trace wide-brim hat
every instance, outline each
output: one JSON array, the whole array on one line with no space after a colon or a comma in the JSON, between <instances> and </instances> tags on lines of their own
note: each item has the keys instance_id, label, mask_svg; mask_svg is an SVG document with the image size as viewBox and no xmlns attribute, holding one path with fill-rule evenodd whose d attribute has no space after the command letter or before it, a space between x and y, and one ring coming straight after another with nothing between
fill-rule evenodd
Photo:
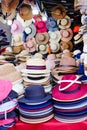
<instances>
[{"instance_id":1,"label":"wide-brim hat","mask_svg":"<svg viewBox=\"0 0 87 130\"><path fill-rule=\"evenodd\" d=\"M60 30L59 32L58 30L54 32L50 31L48 32L50 39L49 38L50 43L54 43L59 42L61 38L60 34Z\"/></svg>"},{"instance_id":2,"label":"wide-brim hat","mask_svg":"<svg viewBox=\"0 0 87 130\"><path fill-rule=\"evenodd\" d=\"M7 1L3 0L2 0L1 4L2 10L6 12L8 14L10 14L15 11L17 6L18 6L19 2L19 0L14 1L16 0L5 0Z\"/></svg>"},{"instance_id":3,"label":"wide-brim hat","mask_svg":"<svg viewBox=\"0 0 87 130\"><path fill-rule=\"evenodd\" d=\"M47 44L49 40L49 36L47 32L43 33L37 33L35 37L37 44Z\"/></svg>"},{"instance_id":4,"label":"wide-brim hat","mask_svg":"<svg viewBox=\"0 0 87 130\"><path fill-rule=\"evenodd\" d=\"M27 104L30 103L36 104L40 103L38 104L46 102L52 98L51 95L52 94L46 94L42 85L31 85L25 89L25 91L24 96L18 99L19 104L20 103L24 103ZM38 97L38 98L37 99L37 97Z\"/></svg>"},{"instance_id":5,"label":"wide-brim hat","mask_svg":"<svg viewBox=\"0 0 87 130\"><path fill-rule=\"evenodd\" d=\"M20 17L24 20L29 20L33 18L32 9L30 5L28 4L22 4L20 8L19 9L19 13Z\"/></svg>"},{"instance_id":6,"label":"wide-brim hat","mask_svg":"<svg viewBox=\"0 0 87 130\"><path fill-rule=\"evenodd\" d=\"M52 93L53 98L58 100L61 101L66 101L64 102L69 101L74 101L79 100L85 97L86 97L87 85L82 83L79 81L78 82L78 77L80 77L73 74L71 75L67 75L63 76L61 80L60 81L59 80L60 84L58 84L53 88Z\"/></svg>"},{"instance_id":7,"label":"wide-brim hat","mask_svg":"<svg viewBox=\"0 0 87 130\"><path fill-rule=\"evenodd\" d=\"M57 19L57 23L60 29L65 29L70 27L71 25L71 20L69 16L67 15L62 19Z\"/></svg>"},{"instance_id":8,"label":"wide-brim hat","mask_svg":"<svg viewBox=\"0 0 87 130\"><path fill-rule=\"evenodd\" d=\"M8 96L12 89L12 82L8 80L6 80L0 79L0 101L2 101Z\"/></svg>"},{"instance_id":9,"label":"wide-brim hat","mask_svg":"<svg viewBox=\"0 0 87 130\"><path fill-rule=\"evenodd\" d=\"M21 71L22 73L26 73L29 74L27 73L32 74L45 74L50 73L50 71L46 69L46 63L44 59L38 58L30 58L32 59L28 59L26 63L26 69L22 69Z\"/></svg>"},{"instance_id":10,"label":"wide-brim hat","mask_svg":"<svg viewBox=\"0 0 87 130\"><path fill-rule=\"evenodd\" d=\"M57 25L57 21L52 17L49 17L47 21L46 22L46 26L48 30L54 32L60 29L59 28Z\"/></svg>"},{"instance_id":11,"label":"wide-brim hat","mask_svg":"<svg viewBox=\"0 0 87 130\"><path fill-rule=\"evenodd\" d=\"M56 19L60 19L64 18L66 14L66 10L64 6L61 4L57 4L59 5L55 6L51 9L51 13L52 17Z\"/></svg>"},{"instance_id":12,"label":"wide-brim hat","mask_svg":"<svg viewBox=\"0 0 87 130\"><path fill-rule=\"evenodd\" d=\"M67 41L61 41L60 43L60 47L61 51L63 51L67 49L71 51L72 51L73 47L73 43L71 41L65 42Z\"/></svg>"},{"instance_id":13,"label":"wide-brim hat","mask_svg":"<svg viewBox=\"0 0 87 130\"><path fill-rule=\"evenodd\" d=\"M18 34L22 32L22 25L20 21L16 20L14 20L11 26L11 32L13 35Z\"/></svg>"},{"instance_id":14,"label":"wide-brim hat","mask_svg":"<svg viewBox=\"0 0 87 130\"><path fill-rule=\"evenodd\" d=\"M83 39L82 35L78 33L78 35L77 33L74 37L74 44L77 44L83 41Z\"/></svg>"},{"instance_id":15,"label":"wide-brim hat","mask_svg":"<svg viewBox=\"0 0 87 130\"><path fill-rule=\"evenodd\" d=\"M36 27L36 29L38 33L42 33L47 32L46 22L42 21L38 21L40 22L36 22L34 23Z\"/></svg>"},{"instance_id":16,"label":"wide-brim hat","mask_svg":"<svg viewBox=\"0 0 87 130\"><path fill-rule=\"evenodd\" d=\"M27 34L25 35L27 40L28 37L29 38L33 38L35 36L36 32L36 28L34 24L30 24L30 25L25 27L23 33Z\"/></svg>"},{"instance_id":17,"label":"wide-brim hat","mask_svg":"<svg viewBox=\"0 0 87 130\"><path fill-rule=\"evenodd\" d=\"M52 53L57 53L60 49L60 44L58 43L50 43L50 48Z\"/></svg>"},{"instance_id":18,"label":"wide-brim hat","mask_svg":"<svg viewBox=\"0 0 87 130\"><path fill-rule=\"evenodd\" d=\"M47 54L48 52L48 47L50 46L46 45L43 45L45 44L41 45L43 44L39 45L38 44L38 49L39 53L43 54Z\"/></svg>"},{"instance_id":19,"label":"wide-brim hat","mask_svg":"<svg viewBox=\"0 0 87 130\"><path fill-rule=\"evenodd\" d=\"M68 29L61 29L60 32L61 36L61 40L67 42L71 40L73 36L73 33L71 28L66 28Z\"/></svg>"}]
</instances>

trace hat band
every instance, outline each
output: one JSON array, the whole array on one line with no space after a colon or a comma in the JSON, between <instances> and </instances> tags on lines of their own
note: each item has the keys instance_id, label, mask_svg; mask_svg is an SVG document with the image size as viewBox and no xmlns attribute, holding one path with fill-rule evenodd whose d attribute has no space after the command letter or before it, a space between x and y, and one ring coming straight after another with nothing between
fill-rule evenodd
<instances>
[{"instance_id":1,"label":"hat band","mask_svg":"<svg viewBox=\"0 0 87 130\"><path fill-rule=\"evenodd\" d=\"M77 66L71 65L59 65L59 67L72 67L79 68Z\"/></svg>"},{"instance_id":2,"label":"hat band","mask_svg":"<svg viewBox=\"0 0 87 130\"><path fill-rule=\"evenodd\" d=\"M46 66L26 66L26 69L35 70L42 70L46 69Z\"/></svg>"},{"instance_id":3,"label":"hat band","mask_svg":"<svg viewBox=\"0 0 87 130\"><path fill-rule=\"evenodd\" d=\"M26 94L25 97L26 99L33 100L41 99L45 97L45 92L43 95L37 96L33 97L35 96L31 97L30 95L29 98Z\"/></svg>"},{"instance_id":4,"label":"hat band","mask_svg":"<svg viewBox=\"0 0 87 130\"><path fill-rule=\"evenodd\" d=\"M80 85L79 87L73 90L69 91L65 91L65 90L61 92L67 94L72 94L80 90Z\"/></svg>"}]
</instances>

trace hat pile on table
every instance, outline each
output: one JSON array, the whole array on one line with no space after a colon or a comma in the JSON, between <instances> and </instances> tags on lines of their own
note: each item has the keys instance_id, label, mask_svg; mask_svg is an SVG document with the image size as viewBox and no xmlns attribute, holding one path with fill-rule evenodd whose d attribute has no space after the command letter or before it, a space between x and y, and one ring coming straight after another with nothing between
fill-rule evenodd
<instances>
[{"instance_id":1,"label":"hat pile on table","mask_svg":"<svg viewBox=\"0 0 87 130\"><path fill-rule=\"evenodd\" d=\"M52 95L54 107L54 118L59 121L69 123L73 123L82 121L87 119L87 84L83 84L83 83L79 81L79 76L77 76L73 74L71 74L63 76L61 80L57 82L59 83L54 87L52 91Z\"/></svg>"},{"instance_id":2,"label":"hat pile on table","mask_svg":"<svg viewBox=\"0 0 87 130\"><path fill-rule=\"evenodd\" d=\"M14 125L15 124L17 120L17 116L18 116L15 110L16 110L17 104L17 100L18 94L14 91L12 89L12 85L11 81L7 80L1 80L0 78L0 126L6 126L4 125L8 126L9 124Z\"/></svg>"},{"instance_id":3,"label":"hat pile on table","mask_svg":"<svg viewBox=\"0 0 87 130\"><path fill-rule=\"evenodd\" d=\"M53 111L52 98L51 94L47 93L45 93L43 86L39 85L31 85L29 86L25 89L25 91L24 96L18 99L18 107L20 115L20 120L27 123L33 123L33 124L45 122L49 120L54 116Z\"/></svg>"},{"instance_id":4,"label":"hat pile on table","mask_svg":"<svg viewBox=\"0 0 87 130\"><path fill-rule=\"evenodd\" d=\"M24 82L23 82L26 88L27 86L32 84L32 85L36 84L41 85L44 87L45 91L46 92L50 92L52 88L52 86L50 82L50 70L47 70L46 67L46 63L44 59L40 58L29 58L26 63L26 68L21 70Z\"/></svg>"}]
</instances>

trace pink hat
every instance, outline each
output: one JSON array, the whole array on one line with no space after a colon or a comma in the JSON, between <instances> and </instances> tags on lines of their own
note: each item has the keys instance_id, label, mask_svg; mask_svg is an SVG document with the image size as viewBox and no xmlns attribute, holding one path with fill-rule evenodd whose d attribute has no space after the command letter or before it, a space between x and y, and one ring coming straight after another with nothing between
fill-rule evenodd
<instances>
[{"instance_id":1,"label":"pink hat","mask_svg":"<svg viewBox=\"0 0 87 130\"><path fill-rule=\"evenodd\" d=\"M1 80L0 78L0 101L4 100L8 95L11 91L12 89L12 83L8 80Z\"/></svg>"},{"instance_id":2,"label":"pink hat","mask_svg":"<svg viewBox=\"0 0 87 130\"><path fill-rule=\"evenodd\" d=\"M14 20L12 25L11 26L11 33L15 35L16 34L21 33L22 29L22 25L20 21L16 20Z\"/></svg>"},{"instance_id":3,"label":"pink hat","mask_svg":"<svg viewBox=\"0 0 87 130\"><path fill-rule=\"evenodd\" d=\"M61 36L61 40L67 42L71 40L73 36L73 32L72 32L71 28L66 28L68 29L61 29L60 32Z\"/></svg>"},{"instance_id":4,"label":"pink hat","mask_svg":"<svg viewBox=\"0 0 87 130\"><path fill-rule=\"evenodd\" d=\"M66 75L62 77L62 78L58 83L60 84L58 84L53 88L52 95L55 100L67 102L68 101L73 101L81 99L84 97L86 97L87 93L87 84L84 84L79 81L78 80L79 76L77 76L73 74L72 75L70 74L71 75Z\"/></svg>"},{"instance_id":5,"label":"pink hat","mask_svg":"<svg viewBox=\"0 0 87 130\"><path fill-rule=\"evenodd\" d=\"M42 21L38 21L40 22L35 22L35 24L37 32L42 33L47 32L46 22Z\"/></svg>"}]
</instances>

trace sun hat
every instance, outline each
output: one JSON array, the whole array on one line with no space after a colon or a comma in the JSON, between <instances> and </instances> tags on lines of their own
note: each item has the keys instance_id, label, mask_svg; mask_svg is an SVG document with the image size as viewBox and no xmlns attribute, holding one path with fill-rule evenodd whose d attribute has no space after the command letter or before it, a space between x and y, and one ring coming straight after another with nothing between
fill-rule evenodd
<instances>
[{"instance_id":1,"label":"sun hat","mask_svg":"<svg viewBox=\"0 0 87 130\"><path fill-rule=\"evenodd\" d=\"M72 74L63 76L61 80L57 82L59 83L56 85L57 86L53 88L52 93L53 98L58 100L66 102L67 101L74 101L84 98L82 97L86 97L86 91L87 87L86 84L84 84L79 81L78 82L79 76L77 76L73 74L71 75Z\"/></svg>"},{"instance_id":2,"label":"sun hat","mask_svg":"<svg viewBox=\"0 0 87 130\"><path fill-rule=\"evenodd\" d=\"M13 35L21 33L23 28L22 29L22 25L20 21L16 20L14 20L11 26L11 32Z\"/></svg>"},{"instance_id":3,"label":"sun hat","mask_svg":"<svg viewBox=\"0 0 87 130\"><path fill-rule=\"evenodd\" d=\"M62 41L67 42L71 40L73 36L73 33L71 28L66 28L68 29L62 29L60 30L61 38Z\"/></svg>"},{"instance_id":4,"label":"sun hat","mask_svg":"<svg viewBox=\"0 0 87 130\"><path fill-rule=\"evenodd\" d=\"M74 38L74 43L75 45L83 41L83 39L82 34L79 34L79 33L75 35Z\"/></svg>"},{"instance_id":5,"label":"sun hat","mask_svg":"<svg viewBox=\"0 0 87 130\"><path fill-rule=\"evenodd\" d=\"M51 94L46 94L44 90L43 86L39 85L31 85L25 89L25 91L24 96L19 99L18 100L19 104L21 102L22 103L26 103L24 104L29 103L34 103L32 104L36 103L34 104L38 103L37 104L41 102L41 103L44 102L45 102L51 99Z\"/></svg>"},{"instance_id":6,"label":"sun hat","mask_svg":"<svg viewBox=\"0 0 87 130\"><path fill-rule=\"evenodd\" d=\"M21 72L23 73L36 74L45 74L50 73L50 71L46 69L46 63L44 59L38 58L30 58L32 59L28 59L26 63L26 69L22 69Z\"/></svg>"},{"instance_id":7,"label":"sun hat","mask_svg":"<svg viewBox=\"0 0 87 130\"><path fill-rule=\"evenodd\" d=\"M36 30L38 33L42 33L47 32L46 22L44 21L38 21L37 23L37 21L33 24L36 26Z\"/></svg>"},{"instance_id":8,"label":"sun hat","mask_svg":"<svg viewBox=\"0 0 87 130\"><path fill-rule=\"evenodd\" d=\"M61 41L60 43L60 47L61 51L63 51L67 49L71 51L72 51L73 47L73 43L71 41L65 42L67 41Z\"/></svg>"},{"instance_id":9,"label":"sun hat","mask_svg":"<svg viewBox=\"0 0 87 130\"><path fill-rule=\"evenodd\" d=\"M69 16L67 15L62 19L57 19L57 25L58 25L60 29L65 29L70 27L71 25L71 20Z\"/></svg>"},{"instance_id":10,"label":"sun hat","mask_svg":"<svg viewBox=\"0 0 87 130\"><path fill-rule=\"evenodd\" d=\"M54 32L58 30L60 28L58 28L56 19L52 18L54 17L49 17L46 22L46 26L48 30Z\"/></svg>"},{"instance_id":11,"label":"sun hat","mask_svg":"<svg viewBox=\"0 0 87 130\"><path fill-rule=\"evenodd\" d=\"M24 34L23 36L24 38L23 37L24 41L25 42L27 38L33 38L35 36L36 32L36 28L34 24L33 23L31 24L30 25L25 27L23 33Z\"/></svg>"},{"instance_id":12,"label":"sun hat","mask_svg":"<svg viewBox=\"0 0 87 130\"><path fill-rule=\"evenodd\" d=\"M59 43L50 43L50 48L52 53L57 53L59 51L60 47Z\"/></svg>"},{"instance_id":13,"label":"sun hat","mask_svg":"<svg viewBox=\"0 0 87 130\"><path fill-rule=\"evenodd\" d=\"M0 101L4 100L8 95L11 91L12 89L12 85L11 81L7 80L0 79Z\"/></svg>"},{"instance_id":14,"label":"sun hat","mask_svg":"<svg viewBox=\"0 0 87 130\"><path fill-rule=\"evenodd\" d=\"M1 3L2 11L4 11L8 14L10 14L15 11L17 6L18 6L19 2L19 0L15 1L16 0L2 0Z\"/></svg>"},{"instance_id":15,"label":"sun hat","mask_svg":"<svg viewBox=\"0 0 87 130\"><path fill-rule=\"evenodd\" d=\"M58 19L63 19L64 18L66 14L66 10L64 6L62 4L58 4L58 5L53 7L51 11L51 14L53 18Z\"/></svg>"},{"instance_id":16,"label":"sun hat","mask_svg":"<svg viewBox=\"0 0 87 130\"><path fill-rule=\"evenodd\" d=\"M38 52L42 54L47 54L48 52L48 45L40 44L42 45L38 45Z\"/></svg>"},{"instance_id":17,"label":"sun hat","mask_svg":"<svg viewBox=\"0 0 87 130\"><path fill-rule=\"evenodd\" d=\"M29 20L33 18L32 9L30 5L28 4L22 4L20 8L19 9L19 13L20 17L24 20Z\"/></svg>"},{"instance_id":18,"label":"sun hat","mask_svg":"<svg viewBox=\"0 0 87 130\"><path fill-rule=\"evenodd\" d=\"M23 43L25 49L29 51L27 52L35 52L36 50L36 43L35 38L28 38L27 37L26 42Z\"/></svg>"},{"instance_id":19,"label":"sun hat","mask_svg":"<svg viewBox=\"0 0 87 130\"><path fill-rule=\"evenodd\" d=\"M52 32L53 31L48 31L48 32L50 39L49 38L50 43L54 43L59 42L61 38L60 33L60 31L56 30L58 31Z\"/></svg>"},{"instance_id":20,"label":"sun hat","mask_svg":"<svg viewBox=\"0 0 87 130\"><path fill-rule=\"evenodd\" d=\"M49 40L49 36L47 32L43 33L37 33L35 37L37 44L47 44Z\"/></svg>"}]
</instances>

